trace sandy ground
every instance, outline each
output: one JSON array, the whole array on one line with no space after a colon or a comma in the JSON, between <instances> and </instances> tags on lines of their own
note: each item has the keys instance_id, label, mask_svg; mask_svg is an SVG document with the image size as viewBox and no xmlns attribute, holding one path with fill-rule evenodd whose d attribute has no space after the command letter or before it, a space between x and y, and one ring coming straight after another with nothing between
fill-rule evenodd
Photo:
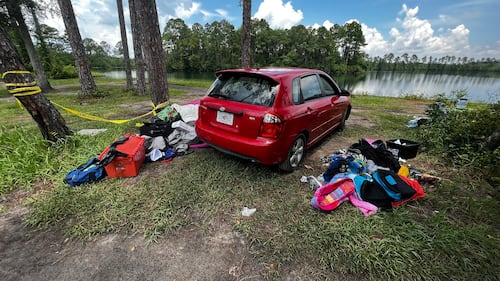
<instances>
[{"instance_id":1,"label":"sandy ground","mask_svg":"<svg viewBox=\"0 0 500 281\"><path fill-rule=\"evenodd\" d=\"M262 280L262 274L270 270L268 264L261 264L249 253L249 242L233 231L228 224L222 223L208 234L196 228L184 229L174 235L166 236L154 243L148 244L140 234L130 235L114 234L97 236L91 241L69 240L60 229L52 228L43 231L23 226L23 218L30 210L21 203L31 195L19 191L0 199L0 205L5 211L0 214L0 281L27 280L201 280ZM340 149L347 147L358 140L345 138L334 134L310 152L304 163L319 163L320 158ZM302 268L293 268L282 273L283 280L310 280L313 278ZM370 128L374 124L354 109L346 126L360 126ZM189 94L185 99L177 102L193 100L203 94L203 90L189 89Z\"/></svg>"}]
</instances>

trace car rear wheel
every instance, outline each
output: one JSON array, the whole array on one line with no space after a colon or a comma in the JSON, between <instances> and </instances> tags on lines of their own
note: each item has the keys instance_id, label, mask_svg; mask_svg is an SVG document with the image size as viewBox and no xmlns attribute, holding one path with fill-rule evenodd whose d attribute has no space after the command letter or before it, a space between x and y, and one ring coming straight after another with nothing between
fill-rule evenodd
<instances>
[{"instance_id":1,"label":"car rear wheel","mask_svg":"<svg viewBox=\"0 0 500 281\"><path fill-rule=\"evenodd\" d=\"M284 162L282 162L279 166L280 169L287 172L291 172L299 167L303 160L305 155L306 149L305 144L306 146L304 135L299 135L292 144L288 152L287 157Z\"/></svg>"}]
</instances>

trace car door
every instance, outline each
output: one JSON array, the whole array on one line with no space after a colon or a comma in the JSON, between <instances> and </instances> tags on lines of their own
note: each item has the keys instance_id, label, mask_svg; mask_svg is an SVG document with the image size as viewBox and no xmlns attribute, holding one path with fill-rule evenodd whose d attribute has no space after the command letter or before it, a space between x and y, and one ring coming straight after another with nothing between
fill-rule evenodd
<instances>
[{"instance_id":1,"label":"car door","mask_svg":"<svg viewBox=\"0 0 500 281\"><path fill-rule=\"evenodd\" d=\"M347 107L347 99L340 95L341 90L335 83L332 79L324 75L320 74L319 78L323 94L327 97L328 109L327 120L325 120L326 127L324 131L329 131L338 126L342 121L344 113Z\"/></svg>"},{"instance_id":2,"label":"car door","mask_svg":"<svg viewBox=\"0 0 500 281\"><path fill-rule=\"evenodd\" d=\"M302 100L302 104L300 106L300 112L305 112L304 116L303 126L305 126L309 132L309 142L315 142L323 135L327 125L330 103L324 99L319 80L316 74L300 77L300 91Z\"/></svg>"}]
</instances>

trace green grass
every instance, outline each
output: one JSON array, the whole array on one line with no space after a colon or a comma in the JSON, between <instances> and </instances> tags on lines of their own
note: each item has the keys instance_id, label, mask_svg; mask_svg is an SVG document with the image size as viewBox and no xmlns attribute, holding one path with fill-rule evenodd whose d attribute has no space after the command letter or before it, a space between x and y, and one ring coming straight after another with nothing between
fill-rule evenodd
<instances>
[{"instance_id":1,"label":"green grass","mask_svg":"<svg viewBox=\"0 0 500 281\"><path fill-rule=\"evenodd\" d=\"M279 269L262 278L279 279L284 270L298 266L305 268L319 279L329 280L332 276L345 274L373 280L498 280L500 264L498 255L500 248L498 201L490 195L491 187L461 170L451 170L434 155L418 156L425 161L435 164L435 169L446 173L446 180L428 192L427 197L407 204L390 212L381 212L366 218L354 207L347 202L331 213L320 212L310 207L312 192L307 185L300 182L301 175L319 175L324 169L318 165L289 174L284 174L271 167L257 165L207 149L199 150L168 163L145 163L140 170L144 176L121 179L105 179L99 183L70 188L61 181L67 172L99 153L117 137L126 132L137 132L134 123L119 125L85 120L61 111L69 126L74 131L84 128L108 128L107 132L94 137L74 136L54 147L45 144L31 118L14 103L0 103L0 150L9 152L0 155L1 194L6 195L17 189L42 189L48 191L28 200L31 211L25 222L29 225L39 227L59 226L70 236L88 239L103 233L143 233L151 242L183 228L194 225L207 231L224 220L248 239L251 253L262 262L277 264ZM383 139L394 137L410 137L412 132L405 126L409 116L394 113L402 110L409 100L366 96L360 96L353 99L354 106L375 123L374 128L349 127L331 137L361 137L374 135ZM69 95L50 94L48 99L85 112L108 118L131 118L139 113L120 105L147 101L148 97L139 97L112 87L100 87L108 93L104 97L81 100ZM241 211L244 206L256 208L257 212L252 217L241 217ZM182 96L182 92L172 91L172 95Z\"/></svg>"},{"instance_id":2,"label":"green grass","mask_svg":"<svg viewBox=\"0 0 500 281\"><path fill-rule=\"evenodd\" d=\"M5 98L10 96L11 95L5 87L1 87L0 92L0 98Z\"/></svg>"},{"instance_id":3,"label":"green grass","mask_svg":"<svg viewBox=\"0 0 500 281\"><path fill-rule=\"evenodd\" d=\"M188 86L193 87L208 88L211 86L212 82L212 81L191 80L171 79L170 79L169 78L168 83L173 85Z\"/></svg>"}]
</instances>

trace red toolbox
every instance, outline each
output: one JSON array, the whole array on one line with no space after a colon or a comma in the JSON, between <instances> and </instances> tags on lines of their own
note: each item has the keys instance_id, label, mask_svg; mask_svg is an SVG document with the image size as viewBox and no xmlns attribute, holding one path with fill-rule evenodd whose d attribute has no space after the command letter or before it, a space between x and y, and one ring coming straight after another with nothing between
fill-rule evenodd
<instances>
[{"instance_id":1,"label":"red toolbox","mask_svg":"<svg viewBox=\"0 0 500 281\"><path fill-rule=\"evenodd\" d=\"M137 175L142 164L145 158L144 138L136 135L126 135L118 140L121 142L115 146L111 145L108 147L100 154L99 159L101 159L110 151L110 147L112 147L121 154L125 154L128 156L115 156L109 164L105 166L105 170L109 178L124 177L133 177Z\"/></svg>"}]
</instances>

